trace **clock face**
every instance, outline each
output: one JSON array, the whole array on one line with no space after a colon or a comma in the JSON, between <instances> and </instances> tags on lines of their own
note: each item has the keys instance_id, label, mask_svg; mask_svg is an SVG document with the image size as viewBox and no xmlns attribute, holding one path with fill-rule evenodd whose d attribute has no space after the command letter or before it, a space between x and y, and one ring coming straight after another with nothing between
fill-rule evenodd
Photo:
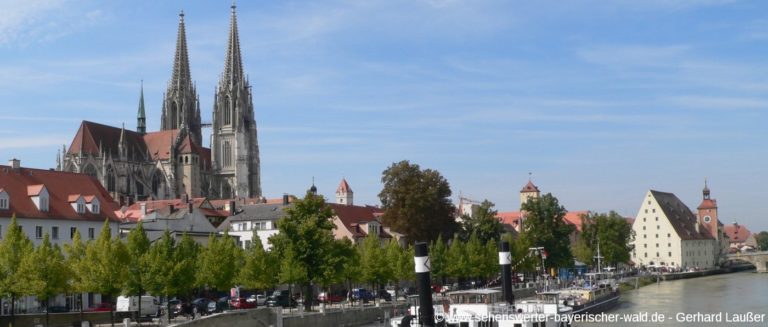
<instances>
[{"instance_id":1,"label":"clock face","mask_svg":"<svg viewBox=\"0 0 768 327\"><path fill-rule=\"evenodd\" d=\"M709 216L704 216L703 220L705 223L709 223L711 221L711 217Z\"/></svg>"}]
</instances>

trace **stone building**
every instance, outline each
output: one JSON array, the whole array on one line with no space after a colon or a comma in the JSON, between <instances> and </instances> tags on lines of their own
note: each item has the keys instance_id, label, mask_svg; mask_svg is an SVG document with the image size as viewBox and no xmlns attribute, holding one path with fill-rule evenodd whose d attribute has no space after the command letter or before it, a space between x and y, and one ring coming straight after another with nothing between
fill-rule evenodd
<instances>
[{"instance_id":1,"label":"stone building","mask_svg":"<svg viewBox=\"0 0 768 327\"><path fill-rule=\"evenodd\" d=\"M217 89L212 111L211 149L203 147L201 112L198 95L191 77L183 11L180 16L172 74L163 98L160 131L147 133L143 86L139 100L136 131L86 121L82 122L69 148L64 147L57 157L57 170L89 174L99 180L114 198L124 204L137 200L151 200L181 198L183 194L189 198L256 198L261 196L259 151L250 85L244 76L237 29L235 5L233 5L224 69Z\"/></svg>"}]
</instances>

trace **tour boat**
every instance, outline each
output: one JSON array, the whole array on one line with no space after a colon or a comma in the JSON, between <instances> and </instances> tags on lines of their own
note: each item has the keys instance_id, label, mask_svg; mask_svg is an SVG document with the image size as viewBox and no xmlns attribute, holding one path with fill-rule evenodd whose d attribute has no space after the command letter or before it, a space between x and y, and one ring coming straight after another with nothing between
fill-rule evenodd
<instances>
[{"instance_id":1,"label":"tour boat","mask_svg":"<svg viewBox=\"0 0 768 327\"><path fill-rule=\"evenodd\" d=\"M572 306L574 314L600 313L605 312L618 305L620 296L618 284L608 273L587 273L584 279L575 281L571 287L559 290L560 297L566 305Z\"/></svg>"}]
</instances>

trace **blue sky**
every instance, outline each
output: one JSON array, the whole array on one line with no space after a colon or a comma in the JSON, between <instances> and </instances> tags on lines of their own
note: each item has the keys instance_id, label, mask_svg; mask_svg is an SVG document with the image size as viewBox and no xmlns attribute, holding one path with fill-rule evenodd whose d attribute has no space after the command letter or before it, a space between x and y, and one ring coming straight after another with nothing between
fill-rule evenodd
<instances>
[{"instance_id":1,"label":"blue sky","mask_svg":"<svg viewBox=\"0 0 768 327\"><path fill-rule=\"evenodd\" d=\"M719 203L723 223L738 221L753 230L768 230L763 203L768 177L765 173L768 95L768 4L763 1L687 0L603 1L528 1L391 0L385 1L241 1L237 6L244 65L253 87L261 153L263 190L270 197L306 191L314 177L321 193L331 198L341 178L345 176L353 188L357 204L378 204L381 172L393 162L405 159L439 171L448 179L455 194L495 202L499 210L517 210L519 191L532 171L534 182L545 192L553 192L569 210L615 211L634 217L648 188L675 193L691 208L698 206L705 177ZM134 129L140 83L144 79L149 130L158 130L162 95L170 75L180 8L185 11L192 75L197 84L204 120L210 120L214 86L223 67L230 1L47 1L0 1L0 158L20 157L24 166L47 168L55 166L56 150L70 143L82 119Z\"/></svg>"}]
</instances>

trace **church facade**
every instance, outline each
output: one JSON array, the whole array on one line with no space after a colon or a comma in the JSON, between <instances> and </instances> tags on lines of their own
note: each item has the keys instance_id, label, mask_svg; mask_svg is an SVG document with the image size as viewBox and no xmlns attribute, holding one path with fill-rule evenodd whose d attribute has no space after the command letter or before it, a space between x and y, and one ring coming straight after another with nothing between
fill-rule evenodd
<instances>
[{"instance_id":1,"label":"church facade","mask_svg":"<svg viewBox=\"0 0 768 327\"><path fill-rule=\"evenodd\" d=\"M212 113L211 149L203 147L202 123L199 99L190 72L183 11L180 15L173 71L163 99L160 131L147 132L143 85L139 100L136 131L83 120L69 148L64 147L57 156L57 170L82 173L96 177L114 198L122 203L138 200L206 197L211 198L261 198L259 148L250 85L243 72L235 8L233 4L231 15L228 45L223 72L216 90Z\"/></svg>"}]
</instances>

